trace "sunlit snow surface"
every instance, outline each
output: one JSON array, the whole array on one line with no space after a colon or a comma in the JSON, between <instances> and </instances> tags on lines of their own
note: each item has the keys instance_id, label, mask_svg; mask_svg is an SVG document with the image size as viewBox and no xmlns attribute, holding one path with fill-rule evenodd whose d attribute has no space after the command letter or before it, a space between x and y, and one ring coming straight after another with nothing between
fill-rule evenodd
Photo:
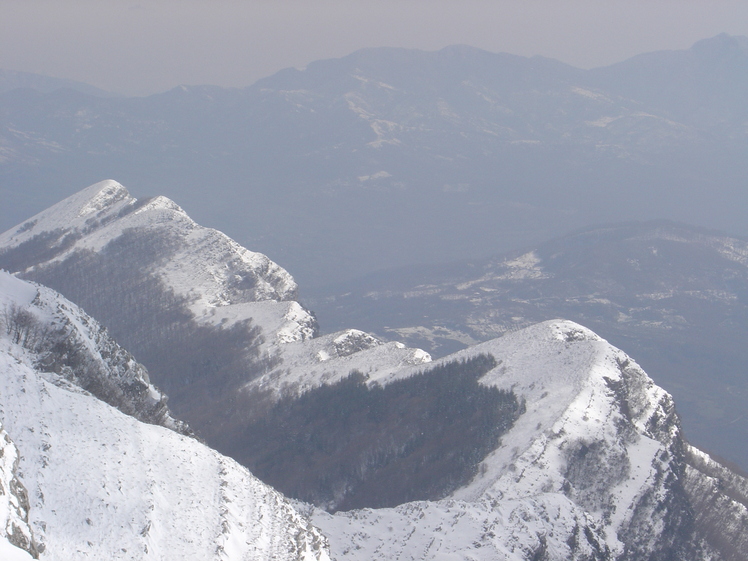
<instances>
[{"instance_id":1,"label":"sunlit snow surface","mask_svg":"<svg viewBox=\"0 0 748 561\"><path fill-rule=\"evenodd\" d=\"M327 559L324 539L281 495L252 476L245 468L194 440L159 426L145 425L107 405L55 374L37 372L31 353L9 340L4 329L0 334L0 417L19 452L18 476L27 489L31 505L29 521L37 543L44 549L42 559L182 559L187 560L226 559ZM28 306L36 290L0 271L0 309L7 309L9 305Z\"/></svg>"},{"instance_id":2,"label":"sunlit snow surface","mask_svg":"<svg viewBox=\"0 0 748 561\"><path fill-rule=\"evenodd\" d=\"M283 346L283 362L280 367L265 375L259 377L248 384L247 388L273 392L277 395L290 394L298 394L323 384L333 384L348 376L354 370L366 375L370 384L413 366L427 366L431 361L430 355L421 349L408 348L397 342L384 342L367 333L354 329L350 329L309 340L293 342Z\"/></svg>"}]
</instances>

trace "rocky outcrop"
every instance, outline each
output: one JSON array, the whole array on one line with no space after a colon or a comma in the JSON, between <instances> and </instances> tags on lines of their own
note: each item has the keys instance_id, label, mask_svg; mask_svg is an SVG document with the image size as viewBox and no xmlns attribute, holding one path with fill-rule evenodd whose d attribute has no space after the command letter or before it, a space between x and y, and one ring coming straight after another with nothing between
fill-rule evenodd
<instances>
[{"instance_id":1,"label":"rocky outcrop","mask_svg":"<svg viewBox=\"0 0 748 561\"><path fill-rule=\"evenodd\" d=\"M29 557L38 558L38 551L28 519L30 505L27 491L18 478L18 467L19 457L17 449L7 433L0 424L0 554L4 553L10 559L24 559L23 552L27 553ZM7 544L1 543L6 540Z\"/></svg>"}]
</instances>

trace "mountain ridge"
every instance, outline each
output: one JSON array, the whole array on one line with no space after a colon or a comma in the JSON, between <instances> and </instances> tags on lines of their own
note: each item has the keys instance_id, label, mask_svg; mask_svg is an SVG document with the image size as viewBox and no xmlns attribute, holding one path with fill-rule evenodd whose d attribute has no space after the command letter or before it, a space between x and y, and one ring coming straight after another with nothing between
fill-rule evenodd
<instances>
[{"instance_id":1,"label":"mountain ridge","mask_svg":"<svg viewBox=\"0 0 748 561\"><path fill-rule=\"evenodd\" d=\"M110 549L112 542L143 549L143 558L157 557L169 548L185 547L179 520L170 520L158 493L148 491L148 481L168 489L169 503L185 501L205 469L196 465L184 475L197 479L183 487L171 478L197 452L221 476L206 483L225 489L218 495L241 505L241 519L272 504L282 512L279 532L264 526L287 557L325 558L328 539L332 558L343 559L439 559L469 555L482 559L617 560L676 558L739 561L747 515L748 482L686 443L671 396L653 382L631 358L588 329L568 320L551 320L510 333L429 364L427 354L353 330L272 345L278 353L257 377L236 376L236 362L214 370L216 330L194 332L190 345L201 358L192 383L232 397L203 412L214 423L213 428L237 444L259 442L247 421L261 416L282 399L301 401L316 389L333 394L356 382L355 392L379 392L404 387L422 402L428 397L415 382L437 379L444 367L468 368L478 359L484 369L468 374L487 390L502 392L516 400L511 419L499 420L505 432L486 434L492 442L469 468L466 482L447 472L458 485L428 489L420 500L394 499L394 507L331 513L300 503L294 512L280 495L262 486L239 466L172 430L146 425L116 411L75 384L81 377L64 369L39 376L28 360L29 350L39 348L34 337L27 337L21 314L8 314L1 341L12 353L0 353L7 376L3 378L2 422L25 458L19 477L29 489L31 526L38 544L63 557L76 549L123 557L131 554ZM131 218L139 211L119 184L108 182L90 187L57 208L69 210L71 227L58 233L56 218L42 216L0 235L2 241L15 237L9 251L41 234L37 263L25 263L22 272L47 271L50 279L67 279L75 267L86 276L113 265L140 278L148 267L156 276L169 262L173 248L160 255L157 226L165 215L175 232L201 230L166 199L153 199L142 204L141 243L134 247L118 240L126 230L116 221ZM45 484L55 498L69 497L74 479L44 474L71 467L69 446L99 451L102 443L75 436L91 425L89 413L106 421L98 438L108 443L99 461L90 466L94 487L80 496L106 500L111 474L136 489L131 496L154 506L152 526L142 519L135 503L135 531L111 529L117 536L84 521L88 507L79 501L57 510L49 493L38 494ZM418 470L419 459L410 455L426 431L395 416L387 421L404 435L404 442L387 442L363 455L353 474L386 468L392 456L382 451L405 453ZM2 272L0 287L22 306L51 306L62 297ZM159 307L165 292L135 291L140 300L113 302L119 316L133 308ZM144 474L116 462L138 449L150 460L168 467L168 476L154 469ZM368 422L353 425L353 445L370 442L368 428L384 411L370 405L357 413ZM293 435L300 434L302 447L315 443L302 434L303 424L282 426L280 435L269 444L286 450L296 445ZM328 473L321 483L354 497L351 473ZM237 522L230 507L227 531L247 547L255 526ZM243 322L237 320L227 331L256 350L262 347L261 330L232 331ZM217 558L233 556L234 538L212 542L195 536L190 547L217 543ZM201 529L211 535L210 511L197 507L187 510ZM424 458L429 465L456 452L452 448L426 447ZM434 393L437 415L426 419L435 428L442 417L438 408L459 402ZM218 309L239 305L249 322L253 305L273 302L229 301ZM74 244L89 244L91 261L72 259ZM193 253L209 270L224 253ZM344 416L341 408L329 407L312 424ZM235 483L255 491L251 496L234 497ZM726 524L715 524L720 512L730 513ZM426 469L415 473L428 484ZM175 314L177 324L190 316ZM43 364L56 364L52 353ZM195 303L177 299L179 307ZM0 261L12 254L2 249ZM131 248L130 260L120 262ZM125 273L110 278L127 280ZM529 271L539 264L527 261Z\"/></svg>"},{"instance_id":2,"label":"mountain ridge","mask_svg":"<svg viewBox=\"0 0 748 561\"><path fill-rule=\"evenodd\" d=\"M370 370L366 360L376 359L374 368L389 372L406 364L422 364L431 360L427 353L392 342L386 343L356 330L344 330L314 340L318 325L313 315L295 300L297 285L289 273L262 254L249 251L221 232L197 225L176 203L164 197L137 200L118 182L106 181L94 184L0 235L0 267L54 288L96 315L114 337L136 353L157 383L170 396L170 407L209 443L225 438L226 424L239 431L257 403L300 392L325 380L338 380L358 368Z\"/></svg>"},{"instance_id":3,"label":"mountain ridge","mask_svg":"<svg viewBox=\"0 0 748 561\"><path fill-rule=\"evenodd\" d=\"M525 400L526 410L502 438L501 446L486 457L472 482L440 501L410 503L391 509L356 511L334 517L315 510L312 520L331 537L332 553L346 559L416 559L469 554L488 560L498 555L508 559L652 559L672 557L694 559L741 559L742 531L746 518L745 500L738 499L728 508L740 515L724 530L740 543L733 549L699 537L701 530L691 523L691 506L713 488L714 480L685 456L699 457L701 453L684 444L671 397L651 381L635 362L590 331L572 322L548 321L457 353L457 358L488 352L497 358L498 366L482 378L481 383L509 387ZM698 511L700 522L719 515L719 508ZM355 547L344 549L335 540L336 533L354 541ZM737 484L738 497L748 487L742 478ZM552 519L553 530L543 525Z\"/></svg>"}]
</instances>

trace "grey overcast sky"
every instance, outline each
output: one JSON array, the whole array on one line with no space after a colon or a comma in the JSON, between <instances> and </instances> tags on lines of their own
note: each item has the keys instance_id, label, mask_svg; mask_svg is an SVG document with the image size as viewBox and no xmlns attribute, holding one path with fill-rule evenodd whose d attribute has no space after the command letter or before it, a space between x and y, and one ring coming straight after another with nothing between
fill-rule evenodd
<instances>
[{"instance_id":1,"label":"grey overcast sky","mask_svg":"<svg viewBox=\"0 0 748 561\"><path fill-rule=\"evenodd\" d=\"M180 84L208 84L243 87L286 66L302 67L315 59L343 56L363 47L396 46L434 50L459 42L495 52L547 56L584 68L609 64L646 51L687 48L697 40L723 33L748 36L748 0L460 0L171 0L0 0L0 68L38 73L82 81L120 94L141 95L163 91Z\"/></svg>"}]
</instances>

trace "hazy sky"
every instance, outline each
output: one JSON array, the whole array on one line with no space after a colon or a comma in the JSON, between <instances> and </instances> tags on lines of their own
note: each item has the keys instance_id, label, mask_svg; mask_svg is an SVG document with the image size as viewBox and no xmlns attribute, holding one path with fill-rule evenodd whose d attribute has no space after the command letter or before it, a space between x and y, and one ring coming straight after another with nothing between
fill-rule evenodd
<instances>
[{"instance_id":1,"label":"hazy sky","mask_svg":"<svg viewBox=\"0 0 748 561\"><path fill-rule=\"evenodd\" d=\"M400 46L433 50L458 42L497 52L549 56L580 67L592 67L611 63L651 50L688 48L693 42L722 32L748 36L748 0L649 0L645 1L567 0L261 0L0 0L0 68L33 72L82 81L119 93L141 95L165 90L179 84L213 84L225 86L245 86L286 66L301 67L315 59L343 56L361 47Z\"/></svg>"}]
</instances>

